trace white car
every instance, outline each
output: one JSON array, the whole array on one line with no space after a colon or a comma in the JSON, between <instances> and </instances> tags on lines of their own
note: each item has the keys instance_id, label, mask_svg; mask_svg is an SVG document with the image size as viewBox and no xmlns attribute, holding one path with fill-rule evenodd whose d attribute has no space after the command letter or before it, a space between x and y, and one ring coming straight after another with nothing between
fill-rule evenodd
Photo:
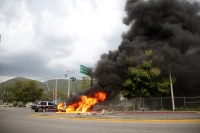
<instances>
[{"instance_id":1,"label":"white car","mask_svg":"<svg viewBox=\"0 0 200 133\"><path fill-rule=\"evenodd\" d=\"M5 103L2 105L1 103L0 107L12 107L12 105L7 103Z\"/></svg>"}]
</instances>

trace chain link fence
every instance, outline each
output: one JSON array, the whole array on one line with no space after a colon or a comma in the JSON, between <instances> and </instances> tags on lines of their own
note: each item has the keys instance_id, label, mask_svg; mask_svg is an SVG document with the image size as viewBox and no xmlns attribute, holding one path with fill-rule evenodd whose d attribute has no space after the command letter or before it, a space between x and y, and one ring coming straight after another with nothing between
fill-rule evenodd
<instances>
[{"instance_id":1,"label":"chain link fence","mask_svg":"<svg viewBox=\"0 0 200 133\"><path fill-rule=\"evenodd\" d=\"M94 110L101 110L103 109L111 111L132 111L137 110L144 111L163 110L172 110L172 98L170 97L160 97L156 98L137 98L130 100L125 99L121 100L117 103L112 102L105 104L106 103L99 104L94 107ZM198 97L174 97L175 108L184 110L195 109L200 108L200 96L196 96Z\"/></svg>"}]
</instances>

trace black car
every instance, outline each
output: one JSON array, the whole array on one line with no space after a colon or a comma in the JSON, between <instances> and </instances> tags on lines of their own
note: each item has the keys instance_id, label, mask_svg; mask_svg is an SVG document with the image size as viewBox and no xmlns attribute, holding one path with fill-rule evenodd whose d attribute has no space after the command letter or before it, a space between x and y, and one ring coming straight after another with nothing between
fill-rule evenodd
<instances>
[{"instance_id":1,"label":"black car","mask_svg":"<svg viewBox=\"0 0 200 133\"><path fill-rule=\"evenodd\" d=\"M37 103L32 105L31 107L33 111L34 110L36 111L34 112L43 111L41 112L52 111L57 111L57 105L55 103L46 101L41 101Z\"/></svg>"}]
</instances>

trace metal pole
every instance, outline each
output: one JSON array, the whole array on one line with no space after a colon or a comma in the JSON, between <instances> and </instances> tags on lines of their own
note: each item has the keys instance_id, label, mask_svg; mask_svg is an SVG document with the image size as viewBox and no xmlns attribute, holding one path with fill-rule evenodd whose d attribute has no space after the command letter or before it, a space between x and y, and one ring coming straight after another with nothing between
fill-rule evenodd
<instances>
[{"instance_id":1,"label":"metal pole","mask_svg":"<svg viewBox=\"0 0 200 133\"><path fill-rule=\"evenodd\" d=\"M144 99L142 97L143 105L143 112L144 110Z\"/></svg>"},{"instance_id":2,"label":"metal pole","mask_svg":"<svg viewBox=\"0 0 200 133\"><path fill-rule=\"evenodd\" d=\"M52 101L54 101L54 97L55 87L52 91L53 95L52 93L52 99L53 97Z\"/></svg>"},{"instance_id":3,"label":"metal pole","mask_svg":"<svg viewBox=\"0 0 200 133\"><path fill-rule=\"evenodd\" d=\"M161 96L161 105L163 111L163 109L162 98Z\"/></svg>"},{"instance_id":4,"label":"metal pole","mask_svg":"<svg viewBox=\"0 0 200 133\"><path fill-rule=\"evenodd\" d=\"M126 98L124 98L124 112L126 109Z\"/></svg>"},{"instance_id":5,"label":"metal pole","mask_svg":"<svg viewBox=\"0 0 200 133\"><path fill-rule=\"evenodd\" d=\"M46 82L47 86L49 95L49 102L51 98L50 97L50 91L49 86L47 80Z\"/></svg>"},{"instance_id":6,"label":"metal pole","mask_svg":"<svg viewBox=\"0 0 200 133\"><path fill-rule=\"evenodd\" d=\"M184 107L186 110L185 98L184 96Z\"/></svg>"},{"instance_id":7,"label":"metal pole","mask_svg":"<svg viewBox=\"0 0 200 133\"><path fill-rule=\"evenodd\" d=\"M72 67L72 71L74 79L74 84L76 88L76 94L77 92L77 88L76 79L74 75L73 69Z\"/></svg>"},{"instance_id":8,"label":"metal pole","mask_svg":"<svg viewBox=\"0 0 200 133\"><path fill-rule=\"evenodd\" d=\"M55 104L57 104L57 75L56 77L56 83L55 96Z\"/></svg>"},{"instance_id":9,"label":"metal pole","mask_svg":"<svg viewBox=\"0 0 200 133\"><path fill-rule=\"evenodd\" d=\"M68 70L68 78L69 76L68 81L68 99L70 95L70 72Z\"/></svg>"},{"instance_id":10,"label":"metal pole","mask_svg":"<svg viewBox=\"0 0 200 133\"><path fill-rule=\"evenodd\" d=\"M127 110L127 97L126 99L126 112Z\"/></svg>"},{"instance_id":11,"label":"metal pole","mask_svg":"<svg viewBox=\"0 0 200 133\"><path fill-rule=\"evenodd\" d=\"M172 105L172 109L174 112L175 108L174 98L173 89L172 80L171 76L170 65L169 66L169 71L170 85L171 91Z\"/></svg>"},{"instance_id":12,"label":"metal pole","mask_svg":"<svg viewBox=\"0 0 200 133\"><path fill-rule=\"evenodd\" d=\"M73 93L73 83L73 79L70 79L71 84L70 85L72 88L71 89L71 93ZM74 77L73 76L73 78L74 78ZM72 81L72 82L71 83L71 81Z\"/></svg>"}]
</instances>

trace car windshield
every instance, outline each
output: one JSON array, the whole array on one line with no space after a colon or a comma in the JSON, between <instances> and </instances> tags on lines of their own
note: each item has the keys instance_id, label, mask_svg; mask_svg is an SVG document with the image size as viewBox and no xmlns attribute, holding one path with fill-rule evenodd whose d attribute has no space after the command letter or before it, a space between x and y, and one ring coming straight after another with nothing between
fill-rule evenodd
<instances>
[{"instance_id":1,"label":"car windshield","mask_svg":"<svg viewBox=\"0 0 200 133\"><path fill-rule=\"evenodd\" d=\"M39 102L39 105L46 105L46 102Z\"/></svg>"}]
</instances>

